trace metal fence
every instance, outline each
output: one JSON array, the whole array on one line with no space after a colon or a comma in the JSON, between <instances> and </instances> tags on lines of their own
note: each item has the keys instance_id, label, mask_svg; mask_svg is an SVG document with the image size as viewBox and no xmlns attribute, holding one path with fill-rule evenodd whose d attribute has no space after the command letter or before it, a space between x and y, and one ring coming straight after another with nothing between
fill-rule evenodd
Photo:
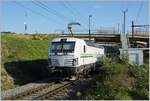
<instances>
[{"instance_id":1,"label":"metal fence","mask_svg":"<svg viewBox=\"0 0 150 101\"><path fill-rule=\"evenodd\" d=\"M134 29L134 35L139 36L149 36L149 26L145 26L143 27L138 27Z\"/></svg>"}]
</instances>

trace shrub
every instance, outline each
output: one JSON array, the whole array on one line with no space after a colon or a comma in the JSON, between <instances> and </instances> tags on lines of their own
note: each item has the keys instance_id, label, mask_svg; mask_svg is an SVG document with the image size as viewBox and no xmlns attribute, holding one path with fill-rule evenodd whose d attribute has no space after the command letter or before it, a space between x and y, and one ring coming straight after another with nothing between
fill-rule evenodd
<instances>
[{"instance_id":1,"label":"shrub","mask_svg":"<svg viewBox=\"0 0 150 101\"><path fill-rule=\"evenodd\" d=\"M140 67L135 65L135 66L130 65L126 62L125 61L121 61L117 58L106 58L105 56L101 62L101 70L99 74L94 78L95 83L89 91L84 93L85 98L88 99L93 99L98 100L96 99L103 100L101 99L114 100L121 100L140 99L148 99L148 65L140 66Z\"/></svg>"},{"instance_id":2,"label":"shrub","mask_svg":"<svg viewBox=\"0 0 150 101\"><path fill-rule=\"evenodd\" d=\"M148 77L149 79L148 63L147 65L145 64L142 66L138 66L140 67L134 66L130 66L130 73L135 79L135 83L133 91L131 91L132 95L137 98L142 99L146 99L144 100L149 99L149 94L148 96L149 92L149 82Z\"/></svg>"}]
</instances>

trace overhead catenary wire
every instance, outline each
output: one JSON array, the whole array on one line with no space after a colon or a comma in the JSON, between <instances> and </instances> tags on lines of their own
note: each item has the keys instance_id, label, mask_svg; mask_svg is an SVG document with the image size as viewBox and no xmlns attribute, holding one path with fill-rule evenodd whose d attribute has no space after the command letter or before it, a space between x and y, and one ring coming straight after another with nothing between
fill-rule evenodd
<instances>
[{"instance_id":1,"label":"overhead catenary wire","mask_svg":"<svg viewBox=\"0 0 150 101\"><path fill-rule=\"evenodd\" d=\"M60 3L63 5L61 6L64 6L68 11L69 9L69 11L73 17L73 21L77 21L76 20L75 16L76 18L76 14L67 6L65 2Z\"/></svg>"},{"instance_id":2,"label":"overhead catenary wire","mask_svg":"<svg viewBox=\"0 0 150 101\"><path fill-rule=\"evenodd\" d=\"M32 0L32 4L34 2L35 5L43 9L52 14L53 13L55 15L61 18L63 19L61 20L63 20L71 22L71 20L66 17L64 17L62 18L63 15L60 17L61 13L60 15L57 11L56 13L56 10L51 11L48 9L51 9L44 4L42 3L40 1L35 2L35 1ZM34 10L29 7L26 6L18 2L14 1L16 4L26 9L35 14L42 16L42 17L48 19L46 20L57 22L56 24L61 25L65 23L62 23L57 20L52 20L52 18L44 14L43 14L40 12ZM84 27L82 26L84 25L80 26L84 29L87 29ZM41 3L39 5L39 2ZM37 2L38 2L38 3L37 3Z\"/></svg>"},{"instance_id":3,"label":"overhead catenary wire","mask_svg":"<svg viewBox=\"0 0 150 101\"><path fill-rule=\"evenodd\" d=\"M83 19L86 23L88 21L84 20L89 18L87 18L82 15L81 14L78 10L74 7L67 1L63 2L71 9L72 9L72 10L75 14L76 15L79 17L79 15L81 19L82 17L82 21Z\"/></svg>"},{"instance_id":4,"label":"overhead catenary wire","mask_svg":"<svg viewBox=\"0 0 150 101\"><path fill-rule=\"evenodd\" d=\"M72 22L73 20L70 19L58 12L56 10L49 7L40 1L37 1L38 3L42 5L42 6L48 8L46 9L53 11L51 12L55 13L55 15L61 18L63 17L66 21L68 21ZM88 30L84 27L86 26L81 25L81 27L86 30Z\"/></svg>"},{"instance_id":5,"label":"overhead catenary wire","mask_svg":"<svg viewBox=\"0 0 150 101\"><path fill-rule=\"evenodd\" d=\"M67 6L71 9L69 10L72 10L73 14L79 18L81 18L81 20L87 22L85 19L88 19L86 18L83 19L83 16L79 13L77 9L74 9L76 8L72 6L69 2L65 1L64 2L66 5ZM84 30L88 30L87 26L88 28L88 26L89 25L85 26L82 24L81 26Z\"/></svg>"},{"instance_id":6,"label":"overhead catenary wire","mask_svg":"<svg viewBox=\"0 0 150 101\"><path fill-rule=\"evenodd\" d=\"M32 4L33 3L38 6L44 9L48 12L53 14L57 16L63 20L70 21L68 22L72 22L72 20L70 19L58 12L56 10L49 7L47 5L40 1L34 1L32 0ZM82 25L81 27L84 29L87 29Z\"/></svg>"},{"instance_id":7,"label":"overhead catenary wire","mask_svg":"<svg viewBox=\"0 0 150 101\"><path fill-rule=\"evenodd\" d=\"M19 2L13 1L17 5L25 9L27 9L29 11L37 15L39 15L42 17L48 20L48 21L52 21L55 22L55 24L61 25L60 24L64 24L56 20L52 20L52 18L36 11L31 9L32 9L20 3ZM51 20L50 20L51 19Z\"/></svg>"},{"instance_id":8,"label":"overhead catenary wire","mask_svg":"<svg viewBox=\"0 0 150 101\"><path fill-rule=\"evenodd\" d=\"M80 16L83 17L85 16L82 16L80 12L67 1L63 2L70 7L74 12L75 14ZM85 17L84 19L86 19Z\"/></svg>"},{"instance_id":9,"label":"overhead catenary wire","mask_svg":"<svg viewBox=\"0 0 150 101\"><path fill-rule=\"evenodd\" d=\"M43 3L39 1L35 1L31 0L32 3L39 7L44 9L46 11L58 17L63 20L71 22L69 21L73 21L62 14L53 9L49 7Z\"/></svg>"}]
</instances>

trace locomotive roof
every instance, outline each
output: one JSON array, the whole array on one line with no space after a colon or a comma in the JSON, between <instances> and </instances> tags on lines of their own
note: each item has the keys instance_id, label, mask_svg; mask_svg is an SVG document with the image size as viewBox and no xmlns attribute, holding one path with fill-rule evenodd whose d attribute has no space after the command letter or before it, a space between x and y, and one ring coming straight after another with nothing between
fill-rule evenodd
<instances>
[{"instance_id":1,"label":"locomotive roof","mask_svg":"<svg viewBox=\"0 0 150 101\"><path fill-rule=\"evenodd\" d=\"M84 40L72 37L66 37L68 38L62 37L60 38L56 38L51 41L53 42L57 42L62 40L60 39L65 39L67 41L81 41L86 42Z\"/></svg>"}]
</instances>

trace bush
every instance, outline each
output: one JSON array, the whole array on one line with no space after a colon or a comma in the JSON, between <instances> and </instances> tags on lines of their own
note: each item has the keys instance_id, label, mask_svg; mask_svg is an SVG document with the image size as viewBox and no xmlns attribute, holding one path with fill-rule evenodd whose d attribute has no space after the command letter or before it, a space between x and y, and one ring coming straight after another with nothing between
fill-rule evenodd
<instances>
[{"instance_id":1,"label":"bush","mask_svg":"<svg viewBox=\"0 0 150 101\"><path fill-rule=\"evenodd\" d=\"M121 100L140 99L148 99L148 65L141 66L143 67L129 65L128 63L124 61L122 62L117 58L103 58L103 59L101 62L101 70L99 74L94 78L95 82L95 83L89 91L85 92L84 96L85 96L86 99L105 100Z\"/></svg>"},{"instance_id":2,"label":"bush","mask_svg":"<svg viewBox=\"0 0 150 101\"><path fill-rule=\"evenodd\" d=\"M149 94L148 96L149 92L149 82L148 78L149 78L148 64L146 65L145 63L144 65L139 67L135 66L131 66L130 68L130 72L132 73L130 73L135 79L135 83L133 91L131 91L131 93L134 97L146 100L147 99L149 99Z\"/></svg>"}]
</instances>

